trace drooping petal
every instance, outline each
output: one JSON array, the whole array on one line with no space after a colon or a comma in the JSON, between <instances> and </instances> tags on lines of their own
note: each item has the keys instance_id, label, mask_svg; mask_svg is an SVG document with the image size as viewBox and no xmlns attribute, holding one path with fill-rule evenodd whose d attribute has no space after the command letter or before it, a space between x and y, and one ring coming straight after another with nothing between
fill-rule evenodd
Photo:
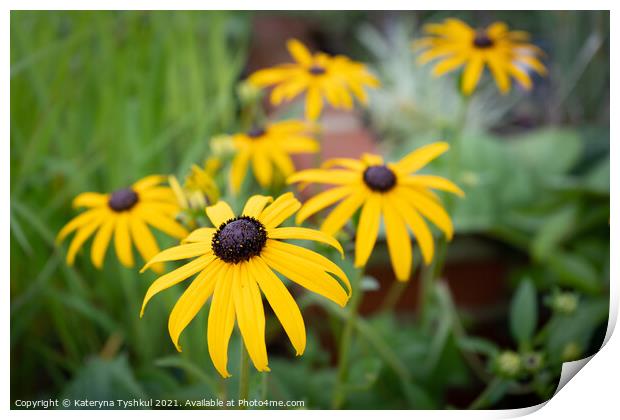
<instances>
[{"instance_id":1,"label":"drooping petal","mask_svg":"<svg viewBox=\"0 0 620 420\"><path fill-rule=\"evenodd\" d=\"M213 293L217 278L218 271L222 270L225 266L223 262L215 260L199 273L189 286L183 293L173 308L170 314L168 324L169 334L177 350L181 352L181 348L178 342L180 335Z\"/></svg>"},{"instance_id":2,"label":"drooping petal","mask_svg":"<svg viewBox=\"0 0 620 420\"><path fill-rule=\"evenodd\" d=\"M467 95L471 94L477 85L482 73L484 66L484 61L481 55L475 53L468 62L463 73L462 86L463 93Z\"/></svg>"},{"instance_id":3,"label":"drooping petal","mask_svg":"<svg viewBox=\"0 0 620 420\"><path fill-rule=\"evenodd\" d=\"M150 225L170 236L181 239L187 236L188 232L182 225L177 222L170 216L161 213L148 206L139 206L132 213L136 213L141 219Z\"/></svg>"},{"instance_id":4,"label":"drooping petal","mask_svg":"<svg viewBox=\"0 0 620 420\"><path fill-rule=\"evenodd\" d=\"M428 175L415 175L402 178L399 182L400 185L407 186L411 186L425 188L430 188L450 192L462 197L464 193L457 185L446 179L438 176Z\"/></svg>"},{"instance_id":5,"label":"drooping petal","mask_svg":"<svg viewBox=\"0 0 620 420\"><path fill-rule=\"evenodd\" d=\"M310 240L325 243L337 249L344 258L344 252L339 242L332 236L318 230L298 227L282 227L274 229L268 231L268 238L273 239Z\"/></svg>"},{"instance_id":6,"label":"drooping petal","mask_svg":"<svg viewBox=\"0 0 620 420\"><path fill-rule=\"evenodd\" d=\"M352 193L353 188L349 186L344 186L340 187L336 187L320 193L306 201L297 214L296 219L296 223L299 224L315 213L333 204L339 200Z\"/></svg>"},{"instance_id":7,"label":"drooping petal","mask_svg":"<svg viewBox=\"0 0 620 420\"><path fill-rule=\"evenodd\" d=\"M251 155L250 150L241 150L234 158L231 165L231 173L230 178L231 182L231 186L234 193L238 193L240 189L248 169L248 165L249 161Z\"/></svg>"},{"instance_id":8,"label":"drooping petal","mask_svg":"<svg viewBox=\"0 0 620 420\"><path fill-rule=\"evenodd\" d=\"M363 206L361 211L359 223L357 230L355 246L355 267L364 267L374 247L378 233L380 224L381 214L382 196L377 193L372 193Z\"/></svg>"},{"instance_id":9,"label":"drooping petal","mask_svg":"<svg viewBox=\"0 0 620 420\"><path fill-rule=\"evenodd\" d=\"M351 184L359 181L361 177L361 173L356 171L333 169L308 169L296 173L289 177L288 176L287 183L290 184L300 182L308 182L338 185L347 184Z\"/></svg>"},{"instance_id":10,"label":"drooping petal","mask_svg":"<svg viewBox=\"0 0 620 420\"><path fill-rule=\"evenodd\" d=\"M413 189L404 187L398 189L398 194L405 199L412 205L425 217L442 230L448 239L451 239L453 234L453 227L451 219L442 206L425 195Z\"/></svg>"},{"instance_id":11,"label":"drooping petal","mask_svg":"<svg viewBox=\"0 0 620 420\"><path fill-rule=\"evenodd\" d=\"M385 201L382 209L384 217L389 254L396 276L399 281L407 281L410 277L412 262L412 249L406 226L403 220L389 202Z\"/></svg>"},{"instance_id":12,"label":"drooping petal","mask_svg":"<svg viewBox=\"0 0 620 420\"><path fill-rule=\"evenodd\" d=\"M72 232L88 223L98 217L109 212L106 208L98 208L86 211L80 214L74 218L63 227L57 235L56 242L59 243L68 235Z\"/></svg>"},{"instance_id":13,"label":"drooping petal","mask_svg":"<svg viewBox=\"0 0 620 420\"><path fill-rule=\"evenodd\" d=\"M292 215L301 207L301 203L295 198L293 194L289 192L284 194L279 197L271 204L261 212L259 219L267 229L275 228Z\"/></svg>"},{"instance_id":14,"label":"drooping petal","mask_svg":"<svg viewBox=\"0 0 620 420\"><path fill-rule=\"evenodd\" d=\"M493 55L490 55L487 59L489 67L498 88L502 94L507 93L510 89L511 84L510 79L507 72L505 68L502 64L500 59Z\"/></svg>"},{"instance_id":15,"label":"drooping petal","mask_svg":"<svg viewBox=\"0 0 620 420\"><path fill-rule=\"evenodd\" d=\"M293 162L289 155L280 150L274 148L271 152L270 155L271 160L284 177L287 177L293 173L295 169Z\"/></svg>"},{"instance_id":16,"label":"drooping petal","mask_svg":"<svg viewBox=\"0 0 620 420\"><path fill-rule=\"evenodd\" d=\"M304 353L306 342L306 334L304 321L298 306L288 290L282 282L260 257L251 260L248 264L249 271L256 280L270 305L283 327L291 342L298 356Z\"/></svg>"},{"instance_id":17,"label":"drooping petal","mask_svg":"<svg viewBox=\"0 0 620 420\"><path fill-rule=\"evenodd\" d=\"M185 244L169 248L162 251L157 254L148 261L140 271L141 273L147 270L152 265L157 263L192 258L210 253L211 251L211 242L198 242L194 243Z\"/></svg>"},{"instance_id":18,"label":"drooping petal","mask_svg":"<svg viewBox=\"0 0 620 420\"><path fill-rule=\"evenodd\" d=\"M233 283L228 272L232 265L227 265L226 268L219 273L212 299L208 318L207 337L209 354L216 369L222 377L226 378L231 376L227 369L228 354L227 356L229 342L235 322L235 311L232 293L232 289Z\"/></svg>"},{"instance_id":19,"label":"drooping petal","mask_svg":"<svg viewBox=\"0 0 620 420\"><path fill-rule=\"evenodd\" d=\"M206 213L212 223L215 227L219 227L223 223L235 217L234 213L230 207L225 201L220 201L213 205L206 208Z\"/></svg>"},{"instance_id":20,"label":"drooping petal","mask_svg":"<svg viewBox=\"0 0 620 420\"><path fill-rule=\"evenodd\" d=\"M410 153L398 162L393 164L393 166L399 173L404 174L415 172L422 168L442 154L449 150L449 144L445 142L438 142L426 145L419 148Z\"/></svg>"},{"instance_id":21,"label":"drooping petal","mask_svg":"<svg viewBox=\"0 0 620 420\"><path fill-rule=\"evenodd\" d=\"M315 266L316 268L336 275L347 287L347 294L350 296L352 289L348 278L343 270L336 264L327 258L315 252L299 246L283 242L268 239L266 245L270 250L278 252L283 256L288 254L288 258L298 257L303 260L308 264Z\"/></svg>"},{"instance_id":22,"label":"drooping petal","mask_svg":"<svg viewBox=\"0 0 620 420\"><path fill-rule=\"evenodd\" d=\"M432 234L426 223L414 207L402 200L395 194L390 194L388 198L390 203L402 217L413 233L420 247L421 253L426 265L430 264L433 258L434 252L434 242Z\"/></svg>"},{"instance_id":23,"label":"drooping petal","mask_svg":"<svg viewBox=\"0 0 620 420\"><path fill-rule=\"evenodd\" d=\"M255 367L259 372L269 371L265 339L265 318L261 295L255 278L250 276L246 262L242 262L230 268L233 272L232 276L233 288L232 292L235 309L236 317L244 344Z\"/></svg>"},{"instance_id":24,"label":"drooping petal","mask_svg":"<svg viewBox=\"0 0 620 420\"><path fill-rule=\"evenodd\" d=\"M74 264L76 254L80 248L94 233L102 224L105 220L105 216L101 215L95 219L80 228L79 229L70 244L67 254L66 260L68 265L71 266Z\"/></svg>"},{"instance_id":25,"label":"drooping petal","mask_svg":"<svg viewBox=\"0 0 620 420\"><path fill-rule=\"evenodd\" d=\"M200 257L160 277L151 284L144 297L140 315L142 317L147 304L154 295L175 285L181 282L200 271L204 269L217 258L211 253Z\"/></svg>"},{"instance_id":26,"label":"drooping petal","mask_svg":"<svg viewBox=\"0 0 620 420\"><path fill-rule=\"evenodd\" d=\"M105 221L95 236L91 249L91 259L94 266L99 269L102 267L105 254L110 242L115 226L116 218L110 218Z\"/></svg>"},{"instance_id":27,"label":"drooping petal","mask_svg":"<svg viewBox=\"0 0 620 420\"><path fill-rule=\"evenodd\" d=\"M311 264L301 258L294 256L289 258L288 254L280 252L265 246L261 254L261 258L267 263L267 265L292 281L313 292L321 295L344 307L348 299L348 295L336 280L313 264Z\"/></svg>"},{"instance_id":28,"label":"drooping petal","mask_svg":"<svg viewBox=\"0 0 620 420\"><path fill-rule=\"evenodd\" d=\"M254 174L258 182L261 186L265 188L269 186L271 182L273 175L273 169L271 164L269 161L266 151L256 148L253 153L251 159Z\"/></svg>"},{"instance_id":29,"label":"drooping petal","mask_svg":"<svg viewBox=\"0 0 620 420\"><path fill-rule=\"evenodd\" d=\"M517 66L513 64L508 64L508 70L509 74L516 79L523 88L527 90L531 90L532 86L532 82L529 76L524 70Z\"/></svg>"},{"instance_id":30,"label":"drooping petal","mask_svg":"<svg viewBox=\"0 0 620 420\"><path fill-rule=\"evenodd\" d=\"M337 205L331 212L323 222L321 226L322 231L328 234L333 235L341 229L364 202L367 197L367 193L361 189L357 189L352 194Z\"/></svg>"},{"instance_id":31,"label":"drooping petal","mask_svg":"<svg viewBox=\"0 0 620 420\"><path fill-rule=\"evenodd\" d=\"M114 242L117 256L122 265L129 268L133 267L134 263L129 230L129 216L128 212L123 212L118 215L114 234Z\"/></svg>"},{"instance_id":32,"label":"drooping petal","mask_svg":"<svg viewBox=\"0 0 620 420\"><path fill-rule=\"evenodd\" d=\"M140 254L145 262L149 261L152 258L159 253L159 247L153 235L144 222L138 216L132 215L129 222L130 232L134 243ZM162 273L164 269L164 264L152 263L152 269L157 273Z\"/></svg>"},{"instance_id":33,"label":"drooping petal","mask_svg":"<svg viewBox=\"0 0 620 420\"><path fill-rule=\"evenodd\" d=\"M335 166L339 166L351 170L361 172L366 168L363 162L359 160L348 158L335 158L333 159L329 159L322 163L321 167L326 169L331 168Z\"/></svg>"},{"instance_id":34,"label":"drooping petal","mask_svg":"<svg viewBox=\"0 0 620 420\"><path fill-rule=\"evenodd\" d=\"M310 86L306 93L306 106L305 115L307 120L312 121L317 120L320 115L323 105L322 99L321 97L319 88L314 86Z\"/></svg>"}]
</instances>

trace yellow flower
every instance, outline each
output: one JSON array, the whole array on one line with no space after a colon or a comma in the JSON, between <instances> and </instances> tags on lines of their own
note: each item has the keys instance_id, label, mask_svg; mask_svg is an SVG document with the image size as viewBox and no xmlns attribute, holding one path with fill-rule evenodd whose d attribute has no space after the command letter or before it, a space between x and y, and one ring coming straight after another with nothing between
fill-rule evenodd
<instances>
[{"instance_id":1,"label":"yellow flower","mask_svg":"<svg viewBox=\"0 0 620 420\"><path fill-rule=\"evenodd\" d=\"M277 168L285 177L293 173L295 169L290 154L313 153L319 150L319 143L307 134L310 130L307 124L301 121L291 120L269 124L263 127L256 127L246 133L240 133L231 137L236 153L231 166L231 181L233 192L238 192L242 184L251 161L253 172L259 184L265 188L271 185L273 177L273 167Z\"/></svg>"},{"instance_id":2,"label":"yellow flower","mask_svg":"<svg viewBox=\"0 0 620 420\"><path fill-rule=\"evenodd\" d=\"M185 178L183 187L174 176L169 177L169 182L179 203L183 209L202 209L208 205L217 202L219 198L219 190L214 179L215 173L221 165L220 159L210 158L205 160L204 166L192 165L190 172Z\"/></svg>"},{"instance_id":3,"label":"yellow flower","mask_svg":"<svg viewBox=\"0 0 620 420\"><path fill-rule=\"evenodd\" d=\"M267 206L272 201L271 197L256 195L248 200L240 216L235 216L229 205L221 201L205 210L215 228L198 228L185 239L185 244L162 251L144 267L143 271L153 264L166 261L196 258L190 262L156 280L147 291L143 303L141 316L149 300L156 294L196 274L195 278L177 302L170 315L168 326L170 337L179 352L179 335L212 295L208 320L207 337L209 353L215 367L223 377L230 377L227 367L228 343L236 320L251 360L258 371L269 371L265 339L265 320L261 290L281 323L298 355L304 352L306 341L305 326L298 306L274 270L305 288L326 297L344 307L351 293L351 286L345 273L330 260L312 251L281 241L285 239L317 241L328 244L342 252L340 244L332 237L316 230L296 227L277 227L302 206L290 193L286 193ZM346 291L331 273L348 287Z\"/></svg>"},{"instance_id":4,"label":"yellow flower","mask_svg":"<svg viewBox=\"0 0 620 420\"><path fill-rule=\"evenodd\" d=\"M437 77L461 67L465 65L461 83L462 91L467 95L471 94L476 87L486 64L489 69L501 93L505 95L511 88L511 76L526 89L531 89L532 82L527 72L531 69L542 75L546 74L546 67L537 58L545 54L539 48L529 43L529 33L522 31L510 31L507 25L501 22L496 22L483 29L476 30L460 20L451 18L439 23L425 25L424 30L429 36L414 42L414 46L426 50L418 58L419 63L424 64L435 59L440 59L433 69L433 75Z\"/></svg>"},{"instance_id":5,"label":"yellow flower","mask_svg":"<svg viewBox=\"0 0 620 420\"><path fill-rule=\"evenodd\" d=\"M169 235L181 239L189 233L173 219L180 210L172 190L168 187L160 185L167 177L160 175L151 175L140 180L129 187L107 194L88 192L78 195L73 202L74 207L84 207L89 209L73 219L62 228L57 237L58 242L62 241L65 237L76 230L76 234L70 244L67 256L67 264L73 265L77 251L95 233L91 251L91 259L94 267L101 268L109 244L113 236L118 259L125 267L133 267L134 263L132 242L146 262L160 251L156 241L147 224ZM153 270L157 272L163 271L163 264L153 265Z\"/></svg>"},{"instance_id":6,"label":"yellow flower","mask_svg":"<svg viewBox=\"0 0 620 420\"><path fill-rule=\"evenodd\" d=\"M412 250L407 229L408 227L417 239L425 263L430 264L434 254L434 246L432 234L422 216L434 223L450 239L453 234L452 221L431 189L443 190L463 196L461 189L446 179L437 176L412 174L449 149L448 143L438 142L417 149L398 162L385 164L380 156L366 154L359 160L344 158L335 159L325 162L322 169L304 170L289 177L288 183L313 183L329 184L338 186L320 193L307 201L297 215L296 222L300 223L313 214L342 200L331 212L321 225L321 231L333 235L341 229L360 207L362 207L355 242L355 266L364 267L375 244L382 216L384 221L390 258L397 278L402 281L409 280L412 263Z\"/></svg>"},{"instance_id":7,"label":"yellow flower","mask_svg":"<svg viewBox=\"0 0 620 420\"><path fill-rule=\"evenodd\" d=\"M271 93L270 98L272 104L277 105L284 101L291 100L303 92L306 92L306 119L313 121L319 118L323 105L323 97L330 104L336 108L352 109L353 105L351 93L363 104L367 104L367 96L364 87L378 87L380 82L367 70L365 65L351 60L344 56L331 56L324 53L311 54L303 44L294 38L287 42L287 47L295 62L280 65L273 68L260 70L252 74L248 79L249 83L259 87L275 86Z\"/></svg>"}]
</instances>

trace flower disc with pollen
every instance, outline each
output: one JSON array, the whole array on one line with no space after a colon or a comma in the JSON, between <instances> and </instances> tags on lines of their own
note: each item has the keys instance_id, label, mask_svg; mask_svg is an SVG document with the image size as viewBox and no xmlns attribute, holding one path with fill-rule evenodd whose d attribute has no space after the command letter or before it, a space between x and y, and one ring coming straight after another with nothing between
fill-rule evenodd
<instances>
[{"instance_id":1,"label":"flower disc with pollen","mask_svg":"<svg viewBox=\"0 0 620 420\"><path fill-rule=\"evenodd\" d=\"M230 220L221 225L213 237L212 242L212 248L215 254L225 262L237 264L242 261L247 261L253 257L258 256L266 243L267 236L265 228L259 221L252 217L246 216L241 216Z\"/></svg>"},{"instance_id":2,"label":"flower disc with pollen","mask_svg":"<svg viewBox=\"0 0 620 420\"><path fill-rule=\"evenodd\" d=\"M363 177L364 181L369 188L375 191L385 192L388 191L394 187L396 183L396 177L393 171L384 165L369 166L364 172Z\"/></svg>"}]
</instances>

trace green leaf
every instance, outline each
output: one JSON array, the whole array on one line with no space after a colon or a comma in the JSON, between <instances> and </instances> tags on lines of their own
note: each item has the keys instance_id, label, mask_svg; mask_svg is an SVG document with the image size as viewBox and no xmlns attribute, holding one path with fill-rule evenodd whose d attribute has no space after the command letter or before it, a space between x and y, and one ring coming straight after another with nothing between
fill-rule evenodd
<instances>
[{"instance_id":1,"label":"green leaf","mask_svg":"<svg viewBox=\"0 0 620 420\"><path fill-rule=\"evenodd\" d=\"M550 269L558 276L559 284L575 288L586 293L594 294L600 291L602 286L601 281L598 276L595 269L589 261L581 255L575 253L563 252L559 252L552 255L548 261Z\"/></svg>"},{"instance_id":2,"label":"green leaf","mask_svg":"<svg viewBox=\"0 0 620 420\"><path fill-rule=\"evenodd\" d=\"M528 134L512 138L509 144L511 150L516 156L520 160L528 165L532 169L542 174L548 175L559 174L564 174L574 167L582 153L583 148L583 144L577 131L568 129L550 128L537 130Z\"/></svg>"},{"instance_id":3,"label":"green leaf","mask_svg":"<svg viewBox=\"0 0 620 420\"><path fill-rule=\"evenodd\" d=\"M532 254L538 260L544 260L550 255L555 252L558 246L570 233L576 222L577 214L577 208L573 205L568 205L558 210L555 210L551 216L546 218L546 221L538 231L534 237L531 247Z\"/></svg>"},{"instance_id":4,"label":"green leaf","mask_svg":"<svg viewBox=\"0 0 620 420\"><path fill-rule=\"evenodd\" d=\"M510 310L510 328L512 336L520 346L527 345L531 339L536 328L538 315L537 310L536 291L530 279L525 279L520 284L512 300Z\"/></svg>"}]
</instances>

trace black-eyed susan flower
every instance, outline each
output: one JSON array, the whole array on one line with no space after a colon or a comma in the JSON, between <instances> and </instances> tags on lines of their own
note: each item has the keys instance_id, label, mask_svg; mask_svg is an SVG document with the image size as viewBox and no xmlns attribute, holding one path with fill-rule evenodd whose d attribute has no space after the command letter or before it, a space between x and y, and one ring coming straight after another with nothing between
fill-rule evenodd
<instances>
[{"instance_id":1,"label":"black-eyed susan flower","mask_svg":"<svg viewBox=\"0 0 620 420\"><path fill-rule=\"evenodd\" d=\"M88 209L74 218L62 228L57 237L57 242L61 241L71 233L76 232L69 246L66 260L69 265L73 265L77 252L90 237L95 235L91 248L91 259L94 266L101 269L109 243L113 239L118 259L125 267L133 267L134 261L132 243L146 262L160 251L157 243L149 228L149 225L175 238L184 238L188 233L184 227L175 221L174 217L180 209L172 189L161 184L166 180L166 176L152 175L139 180L130 187L118 190L108 194L89 192L78 195L73 202L75 208L83 207ZM153 270L157 272L163 271L163 264L153 265Z\"/></svg>"},{"instance_id":2,"label":"black-eyed susan flower","mask_svg":"<svg viewBox=\"0 0 620 420\"><path fill-rule=\"evenodd\" d=\"M271 203L271 197L256 195L250 198L239 216L235 216L229 205L221 201L205 210L214 227L196 229L184 240L185 244L165 250L153 258L142 270L160 262L195 258L188 263L156 280L146 292L141 312L154 295L197 274L195 278L177 302L170 315L168 326L170 337L180 352L179 336L208 299L212 298L208 317L207 336L209 353L216 369L224 377L230 377L227 367L229 340L236 320L249 356L258 371L269 371L265 339L265 318L261 290L281 323L298 355L304 352L306 341L305 326L298 306L274 270L290 280L343 306L346 304L351 292L349 280L340 267L322 255L282 240L311 240L328 244L342 252L340 244L332 237L316 230L296 227L277 227L295 213L302 205L288 192ZM346 285L347 291L337 279Z\"/></svg>"},{"instance_id":3,"label":"black-eyed susan flower","mask_svg":"<svg viewBox=\"0 0 620 420\"><path fill-rule=\"evenodd\" d=\"M510 90L512 77L527 90L531 89L532 83L529 73L530 69L541 75L546 75L546 68L538 58L544 54L541 49L529 43L529 34L523 31L511 31L504 22L495 22L486 28L474 29L458 19L450 18L441 23L426 24L424 29L428 36L414 42L414 48L420 48L425 50L418 58L419 63L424 64L435 59L440 59L431 72L437 77L464 66L461 83L462 91L468 95L474 91L486 65L489 69L501 93L506 93Z\"/></svg>"},{"instance_id":4,"label":"black-eyed susan flower","mask_svg":"<svg viewBox=\"0 0 620 420\"><path fill-rule=\"evenodd\" d=\"M414 174L429 162L448 150L448 143L437 142L415 150L398 162L386 164L380 156L367 154L360 160L341 158L327 161L321 169L304 170L289 177L288 183L317 183L337 186L318 194L304 203L296 218L298 224L310 216L327 207L338 203L321 225L321 230L327 234L333 235L341 229L361 207L355 242L355 265L360 268L365 265L375 244L382 218L384 223L391 262L397 278L402 281L409 280L412 263L412 249L407 228L411 230L417 241L426 264L431 263L434 253L434 244L432 235L423 217L432 222L450 239L453 234L453 225L439 199L431 190L435 189L463 195L461 189L445 178L431 175Z\"/></svg>"},{"instance_id":5,"label":"black-eyed susan flower","mask_svg":"<svg viewBox=\"0 0 620 420\"><path fill-rule=\"evenodd\" d=\"M238 192L248 171L250 164L256 179L261 186L265 188L270 186L274 178L274 169L280 172L285 178L294 172L295 168L290 155L302 153L316 153L320 147L318 142L311 137L313 130L303 121L288 120L269 124L261 127L256 127L245 133L239 133L232 136L231 140L236 151L231 166L231 185L234 192Z\"/></svg>"},{"instance_id":6,"label":"black-eyed susan flower","mask_svg":"<svg viewBox=\"0 0 620 420\"><path fill-rule=\"evenodd\" d=\"M275 86L270 95L271 104L277 105L285 101L291 100L304 92L306 93L305 107L306 119L314 121L319 117L323 106L323 98L335 108L351 109L354 105L351 93L363 104L367 103L366 87L379 87L379 82L367 69L365 65L355 62L344 56L333 56L323 53L312 54L302 43L295 39L287 41L287 47L295 62L280 65L273 68L260 70L252 74L247 81L253 85L259 87Z\"/></svg>"}]
</instances>

